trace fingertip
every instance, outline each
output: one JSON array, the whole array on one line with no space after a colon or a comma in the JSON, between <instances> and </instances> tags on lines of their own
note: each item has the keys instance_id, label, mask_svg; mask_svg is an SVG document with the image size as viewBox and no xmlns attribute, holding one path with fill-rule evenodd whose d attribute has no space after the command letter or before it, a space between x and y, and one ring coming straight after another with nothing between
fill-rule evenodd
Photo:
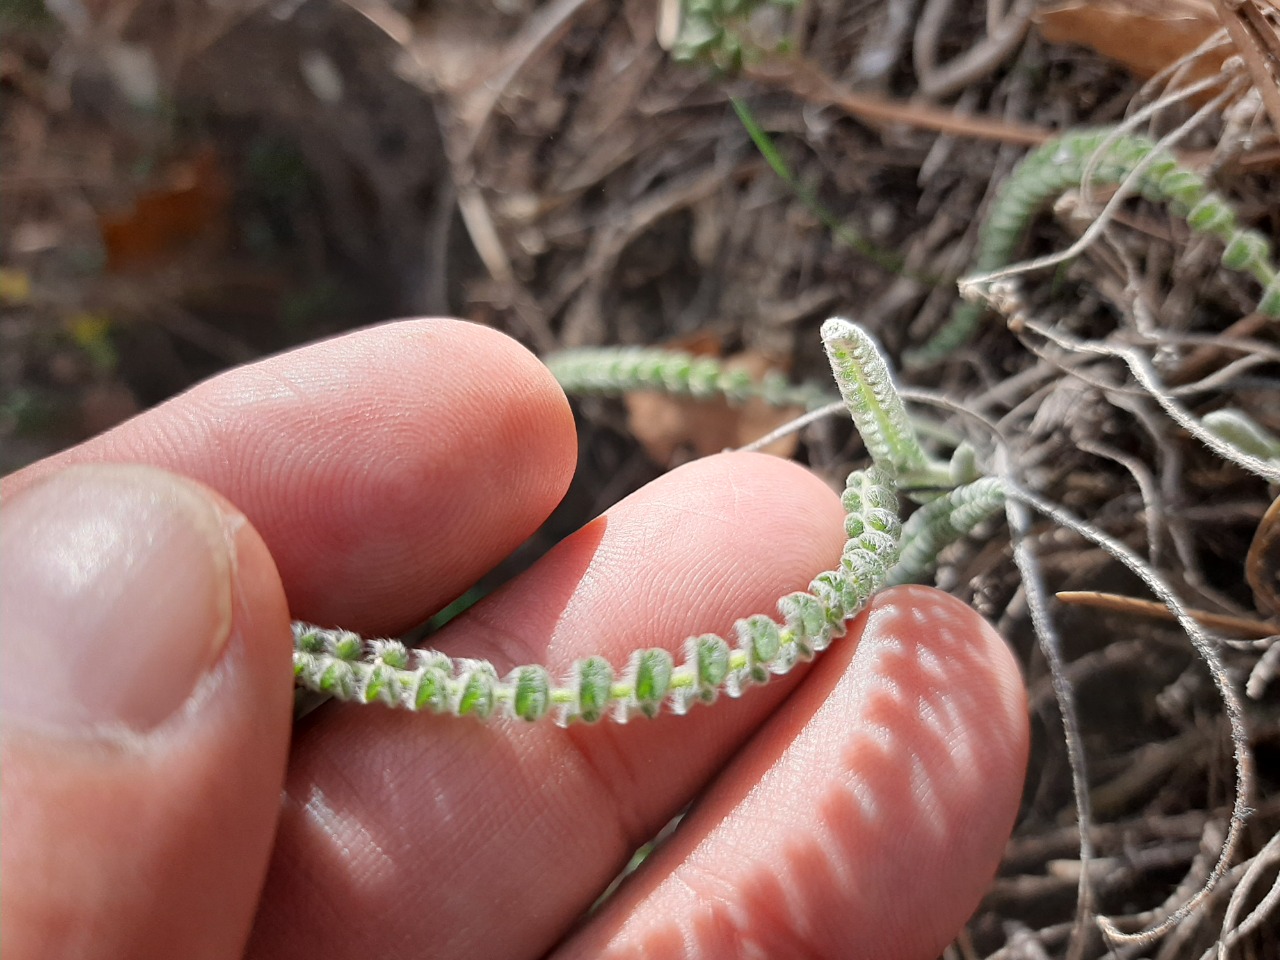
<instances>
[{"instance_id":1,"label":"fingertip","mask_svg":"<svg viewBox=\"0 0 1280 960\"><path fill-rule=\"evenodd\" d=\"M280 567L295 614L376 634L400 630L449 603L526 539L548 517L567 490L576 466L577 442L571 409L553 375L523 346L499 331L464 321L434 318L396 321L274 358L212 385L201 399L214 413L249 402L255 415L232 441L256 469L220 478L214 486L228 493L258 524ZM188 464L194 476L210 472L205 449L201 462ZM281 396L280 379L290 382L289 394ZM190 443L195 451L214 445Z\"/></svg>"},{"instance_id":2,"label":"fingertip","mask_svg":"<svg viewBox=\"0 0 1280 960\"><path fill-rule=\"evenodd\" d=\"M430 369L437 381L421 386L458 391L456 400L440 419L449 425L471 430L481 421L494 432L493 441L510 449L537 453L547 498L557 503L567 488L576 465L577 435L572 409L563 390L549 369L531 350L507 334L482 324L449 318L421 318L397 321L371 330L369 346L375 363L385 363L386 354L399 350L433 358ZM441 382L440 376L455 378L453 383ZM472 383L465 378L470 371Z\"/></svg>"},{"instance_id":3,"label":"fingertip","mask_svg":"<svg viewBox=\"0 0 1280 960\"><path fill-rule=\"evenodd\" d=\"M1011 646L987 619L959 598L930 586L909 583L884 591L872 602L872 617L882 610L888 627L898 628L895 617L910 617L909 628L930 641L930 649L952 642L963 655L955 671L940 664L928 677L935 681L945 679L945 690L955 697L963 699L972 712L964 716L980 721L973 729L994 734L992 762L1008 759L1018 771L1025 767L1030 731L1025 677Z\"/></svg>"},{"instance_id":4,"label":"fingertip","mask_svg":"<svg viewBox=\"0 0 1280 960\"><path fill-rule=\"evenodd\" d=\"M730 536L710 529L690 531L686 549L696 550L727 539L740 551L750 542L751 546L743 555L766 579L769 571L812 571L811 576L835 563L844 543L844 511L839 494L818 474L794 461L758 452L726 452L684 464L626 502L640 509L648 508L652 496L661 495L663 503L679 505L692 514L704 514L742 527Z\"/></svg>"},{"instance_id":5,"label":"fingertip","mask_svg":"<svg viewBox=\"0 0 1280 960\"><path fill-rule=\"evenodd\" d=\"M279 579L262 539L233 506L194 482L143 466L104 466L63 470L8 503L3 548L7 576L15 549L28 556L26 605L6 603L5 660L27 643L50 661L64 656L83 677L88 704L32 710L29 701L6 696L3 736L3 872L24 879L2 901L7 956L130 955L236 956L243 945L270 849L289 736L291 694L288 613ZM53 677L40 684L51 697L77 692ZM219 639L210 662L205 626ZM199 674L185 681L184 651ZM163 700L138 701L159 688Z\"/></svg>"}]
</instances>

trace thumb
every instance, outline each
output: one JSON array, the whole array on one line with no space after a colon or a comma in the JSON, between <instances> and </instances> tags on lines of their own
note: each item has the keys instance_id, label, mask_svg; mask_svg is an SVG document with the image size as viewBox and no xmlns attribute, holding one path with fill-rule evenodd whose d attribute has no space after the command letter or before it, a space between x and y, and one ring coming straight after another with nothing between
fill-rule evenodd
<instances>
[{"instance_id":1,"label":"thumb","mask_svg":"<svg viewBox=\"0 0 1280 960\"><path fill-rule=\"evenodd\" d=\"M288 611L278 575L264 544L242 515L218 496L194 482L142 466L89 466L59 472L4 503L0 532L0 739L3 900L0 906L1 953L7 960L59 957L239 957L255 910L274 832L291 720Z\"/></svg>"}]
</instances>

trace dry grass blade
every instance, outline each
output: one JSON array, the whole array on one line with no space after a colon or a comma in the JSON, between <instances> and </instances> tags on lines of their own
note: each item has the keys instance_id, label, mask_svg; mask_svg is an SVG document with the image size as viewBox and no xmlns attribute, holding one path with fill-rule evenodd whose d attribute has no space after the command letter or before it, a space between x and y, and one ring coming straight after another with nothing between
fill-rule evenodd
<instances>
[{"instance_id":1,"label":"dry grass blade","mask_svg":"<svg viewBox=\"0 0 1280 960\"><path fill-rule=\"evenodd\" d=\"M1053 135L1048 129L964 114L920 103L897 101L886 97L854 91L844 87L812 63L801 60L775 60L748 67L747 75L758 82L787 90L804 100L820 105L838 107L852 116L873 124L898 124L957 136L1032 146L1044 143Z\"/></svg>"},{"instance_id":2,"label":"dry grass blade","mask_svg":"<svg viewBox=\"0 0 1280 960\"><path fill-rule=\"evenodd\" d=\"M949 96L982 80L1006 61L1022 41L1029 27L1036 5L1035 0L1019 0L1008 7L993 0L987 4L987 32L981 39L943 64L938 63L937 51L944 33L943 27L952 6L952 0L928 0L917 22L913 43L913 61L922 94L932 99Z\"/></svg>"},{"instance_id":3,"label":"dry grass blade","mask_svg":"<svg viewBox=\"0 0 1280 960\"><path fill-rule=\"evenodd\" d=\"M1096 591L1059 591L1054 595L1061 603L1085 606L1173 622L1177 618L1162 604L1138 598ZM1280 633L1280 623L1251 618L1220 614L1189 608L1186 613L1203 626L1251 637L1263 638Z\"/></svg>"},{"instance_id":4,"label":"dry grass blade","mask_svg":"<svg viewBox=\"0 0 1280 960\"><path fill-rule=\"evenodd\" d=\"M1252 0L1213 0L1214 6L1238 53L1243 60L1253 80L1253 84L1267 111L1274 131L1280 131L1280 85L1276 82L1280 66L1280 42L1277 38L1275 26L1263 16Z\"/></svg>"}]
</instances>

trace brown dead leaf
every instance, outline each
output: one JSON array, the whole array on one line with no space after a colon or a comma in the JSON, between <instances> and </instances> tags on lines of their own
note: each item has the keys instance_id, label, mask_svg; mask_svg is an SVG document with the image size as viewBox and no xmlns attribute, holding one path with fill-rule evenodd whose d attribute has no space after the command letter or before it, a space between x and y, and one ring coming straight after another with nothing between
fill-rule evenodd
<instances>
[{"instance_id":1,"label":"brown dead leaf","mask_svg":"<svg viewBox=\"0 0 1280 960\"><path fill-rule=\"evenodd\" d=\"M1150 77L1191 52L1222 27L1209 0L1061 0L1038 10L1035 20L1043 37L1049 42L1075 44L1087 47L1122 64L1139 77ZM1233 52L1228 45L1202 58L1189 72L1188 83L1217 74L1223 62Z\"/></svg>"},{"instance_id":2,"label":"brown dead leaf","mask_svg":"<svg viewBox=\"0 0 1280 960\"><path fill-rule=\"evenodd\" d=\"M198 240L222 241L227 231L230 186L214 147L206 146L187 158L167 167L153 186L138 195L131 210L99 216L99 224L106 250L108 271L117 272L155 267L188 250Z\"/></svg>"},{"instance_id":3,"label":"brown dead leaf","mask_svg":"<svg viewBox=\"0 0 1280 960\"><path fill-rule=\"evenodd\" d=\"M722 398L700 400L647 391L635 391L624 396L629 419L629 429L656 463L671 464L680 452L690 452L696 456L705 456L752 442L803 413L803 408L775 408L757 399L733 406ZM731 370L745 370L757 379L778 366L761 353L746 350L726 360L724 365ZM712 338L703 336L696 341L672 344L673 348L700 355L713 355L717 352ZM772 443L763 451L781 457L794 455L798 440L794 434Z\"/></svg>"}]
</instances>

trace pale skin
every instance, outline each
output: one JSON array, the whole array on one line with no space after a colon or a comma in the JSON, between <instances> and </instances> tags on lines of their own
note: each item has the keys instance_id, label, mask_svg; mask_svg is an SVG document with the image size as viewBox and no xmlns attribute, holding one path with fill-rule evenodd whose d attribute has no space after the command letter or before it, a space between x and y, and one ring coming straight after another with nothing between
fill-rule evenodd
<instances>
[{"instance_id":1,"label":"pale skin","mask_svg":"<svg viewBox=\"0 0 1280 960\"><path fill-rule=\"evenodd\" d=\"M528 538L564 494L578 456L572 414L556 383L534 358L500 333L452 320L391 323L234 370L73 450L7 478L2 489L8 517L50 490L145 488L152 497L196 497L220 515L236 555L230 597L225 640L189 697L137 733L48 731L5 694L1 932L5 959L43 957L729 957L934 958L961 927L990 883L1018 809L1028 738L1023 685L1011 653L990 627L962 603L925 587L888 590L812 666L684 717L571 727L463 720L334 703L293 729L290 616L378 635L398 632L446 604ZM844 537L838 495L800 466L761 455L723 454L675 470L612 508L431 641L450 655L557 666L597 652L622 665L630 651L729 628L736 617L763 611L837 561ZM582 916L634 849L695 797L698 802L676 835L589 921ZM17 522L0 531L6 565L32 553ZM4 611L3 645L25 636L20 614ZM157 566L156 596L188 588ZM159 470L65 469L121 461Z\"/></svg>"}]
</instances>

